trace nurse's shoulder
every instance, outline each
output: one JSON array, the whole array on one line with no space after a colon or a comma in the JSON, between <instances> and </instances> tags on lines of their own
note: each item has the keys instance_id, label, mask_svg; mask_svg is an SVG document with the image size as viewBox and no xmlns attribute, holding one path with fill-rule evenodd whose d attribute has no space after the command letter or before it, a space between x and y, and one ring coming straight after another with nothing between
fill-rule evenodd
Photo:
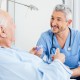
<instances>
[{"instance_id":1,"label":"nurse's shoulder","mask_svg":"<svg viewBox=\"0 0 80 80\"><path fill-rule=\"evenodd\" d=\"M41 34L41 37L48 38L46 37L51 37L53 33L52 33L51 29L50 29L46 31Z\"/></svg>"},{"instance_id":2,"label":"nurse's shoulder","mask_svg":"<svg viewBox=\"0 0 80 80\"><path fill-rule=\"evenodd\" d=\"M80 31L76 29L72 28L71 31L71 36L73 40L74 43L74 41L79 42L80 45Z\"/></svg>"},{"instance_id":3,"label":"nurse's shoulder","mask_svg":"<svg viewBox=\"0 0 80 80\"><path fill-rule=\"evenodd\" d=\"M76 29L72 28L71 27L71 32L72 36L76 37L80 37L80 31Z\"/></svg>"}]
</instances>

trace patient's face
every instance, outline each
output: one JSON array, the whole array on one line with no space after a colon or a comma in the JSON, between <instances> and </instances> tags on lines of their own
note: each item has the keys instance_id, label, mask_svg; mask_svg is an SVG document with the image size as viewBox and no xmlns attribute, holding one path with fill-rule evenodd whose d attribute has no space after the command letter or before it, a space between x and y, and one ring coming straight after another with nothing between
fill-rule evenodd
<instances>
[{"instance_id":1,"label":"patient's face","mask_svg":"<svg viewBox=\"0 0 80 80\"><path fill-rule=\"evenodd\" d=\"M11 17L9 17L8 20L8 26L6 32L7 30L7 36L10 41L13 42L15 41L15 34L14 36L15 32L15 25Z\"/></svg>"},{"instance_id":2,"label":"patient's face","mask_svg":"<svg viewBox=\"0 0 80 80\"><path fill-rule=\"evenodd\" d=\"M4 42L0 44L5 44L5 46L8 45L6 46L11 46L11 45L15 40L15 34L14 36L15 30L15 26L11 17L8 13L2 10L0 10L0 23L1 21L0 25L1 23L0 31L1 29L0 34L0 40L2 40Z\"/></svg>"}]
</instances>

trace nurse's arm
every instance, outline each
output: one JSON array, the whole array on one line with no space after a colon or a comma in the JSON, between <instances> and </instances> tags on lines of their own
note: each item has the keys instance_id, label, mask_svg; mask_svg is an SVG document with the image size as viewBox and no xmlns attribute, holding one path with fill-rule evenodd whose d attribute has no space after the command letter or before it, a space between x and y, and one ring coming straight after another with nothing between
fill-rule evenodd
<instances>
[{"instance_id":1,"label":"nurse's arm","mask_svg":"<svg viewBox=\"0 0 80 80\"><path fill-rule=\"evenodd\" d=\"M65 61L65 55L61 53L60 52L59 48L57 48L55 52L55 55L52 56L52 60L59 59L63 64Z\"/></svg>"},{"instance_id":2,"label":"nurse's arm","mask_svg":"<svg viewBox=\"0 0 80 80\"><path fill-rule=\"evenodd\" d=\"M76 68L71 70L73 71L72 78L73 76L76 77L80 76L80 67Z\"/></svg>"}]
</instances>

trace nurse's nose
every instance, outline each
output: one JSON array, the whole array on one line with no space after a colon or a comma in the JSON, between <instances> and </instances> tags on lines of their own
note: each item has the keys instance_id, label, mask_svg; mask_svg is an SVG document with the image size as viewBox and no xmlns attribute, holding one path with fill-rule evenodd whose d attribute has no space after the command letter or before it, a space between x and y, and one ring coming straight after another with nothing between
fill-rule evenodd
<instances>
[{"instance_id":1,"label":"nurse's nose","mask_svg":"<svg viewBox=\"0 0 80 80\"><path fill-rule=\"evenodd\" d=\"M53 26L57 24L57 21L56 20L52 20L51 22L52 26Z\"/></svg>"}]
</instances>

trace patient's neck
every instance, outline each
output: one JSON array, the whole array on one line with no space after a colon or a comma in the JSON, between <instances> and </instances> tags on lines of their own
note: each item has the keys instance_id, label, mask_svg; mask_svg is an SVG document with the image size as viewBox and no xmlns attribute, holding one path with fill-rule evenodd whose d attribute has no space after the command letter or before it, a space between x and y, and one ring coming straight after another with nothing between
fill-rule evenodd
<instances>
[{"instance_id":1,"label":"patient's neck","mask_svg":"<svg viewBox=\"0 0 80 80\"><path fill-rule=\"evenodd\" d=\"M10 48L11 46L11 41L5 40L0 40L0 46L4 48Z\"/></svg>"}]
</instances>

